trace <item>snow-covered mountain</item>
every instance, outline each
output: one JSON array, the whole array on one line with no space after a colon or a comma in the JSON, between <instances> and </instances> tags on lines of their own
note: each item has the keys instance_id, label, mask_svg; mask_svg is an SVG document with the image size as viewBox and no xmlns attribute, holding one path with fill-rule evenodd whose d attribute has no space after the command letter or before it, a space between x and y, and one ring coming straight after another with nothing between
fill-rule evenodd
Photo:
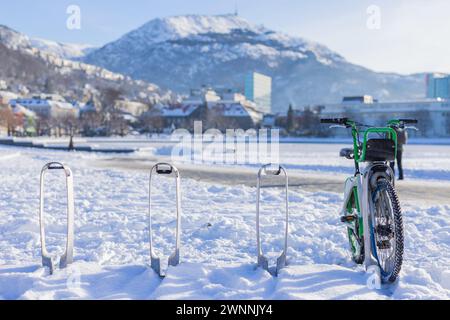
<instances>
[{"instance_id":1,"label":"snow-covered mountain","mask_svg":"<svg viewBox=\"0 0 450 320\"><path fill-rule=\"evenodd\" d=\"M54 43L50 41L40 41L38 49L36 41L23 34L5 26L0 25L0 79L6 83L11 91L24 94L28 92L35 93L41 92L52 93L57 93L75 100L80 100L87 95L97 94L101 91L112 89L120 91L124 98L149 103L154 103L171 100L172 96L171 92L162 90L156 85L143 81L136 81L127 76L104 69L100 67L72 60L64 59L64 56L77 54L77 50L82 50L84 47L66 46Z\"/></svg>"},{"instance_id":2,"label":"snow-covered mountain","mask_svg":"<svg viewBox=\"0 0 450 320\"><path fill-rule=\"evenodd\" d=\"M49 40L37 38L32 38L34 39L30 39L30 45L42 51L48 52L58 56L64 59L75 60L82 57L95 50L97 48L91 45L83 44L79 44L61 43Z\"/></svg>"},{"instance_id":3,"label":"snow-covered mountain","mask_svg":"<svg viewBox=\"0 0 450 320\"><path fill-rule=\"evenodd\" d=\"M82 61L126 74L136 79L142 79L179 92L187 92L191 88L198 87L204 84L242 89L245 75L253 70L272 76L274 80L274 111L285 110L290 103L299 106L310 104L340 101L344 95L370 94L381 100L418 98L424 96L424 80L423 75L402 76L397 74L377 73L366 68L352 64L323 45L252 24L243 18L233 15L206 16L194 15L186 15L152 20L136 30L130 32L117 40L89 53Z\"/></svg>"},{"instance_id":4,"label":"snow-covered mountain","mask_svg":"<svg viewBox=\"0 0 450 320\"><path fill-rule=\"evenodd\" d=\"M29 48L31 47L31 44L29 38L25 35L18 32L4 25L0 25L0 43L1 43L11 49L15 50Z\"/></svg>"}]
</instances>

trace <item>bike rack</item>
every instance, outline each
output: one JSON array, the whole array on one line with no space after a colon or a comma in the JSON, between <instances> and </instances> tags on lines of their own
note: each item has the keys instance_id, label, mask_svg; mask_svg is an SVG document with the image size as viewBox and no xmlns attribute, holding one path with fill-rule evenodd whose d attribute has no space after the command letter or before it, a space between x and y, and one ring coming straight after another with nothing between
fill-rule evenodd
<instances>
[{"instance_id":1,"label":"bike rack","mask_svg":"<svg viewBox=\"0 0 450 320\"><path fill-rule=\"evenodd\" d=\"M149 189L149 237L150 245L151 267L160 277L164 277L166 274L161 272L161 258L156 256L153 245L152 213L151 203L152 185L152 178L153 174L171 176L175 177L176 185L176 211L177 215L176 234L176 241L175 250L170 256L168 260L168 266L177 266L180 262L180 244L181 222L181 202L180 181L180 177L179 170L174 166L170 164L166 163L158 163L152 167L150 172Z\"/></svg>"},{"instance_id":2,"label":"bike rack","mask_svg":"<svg viewBox=\"0 0 450 320\"><path fill-rule=\"evenodd\" d=\"M64 170L66 177L67 203L67 227L66 248L64 254L59 259L59 268L64 268L73 262L74 232L74 203L73 180L73 174L69 167L57 162L52 162L45 165L41 171L40 182L40 213L39 211L40 229L41 245L42 263L44 267L49 267L50 271L50 275L54 273L56 261L52 258L46 248L44 215L44 180L46 172L50 170Z\"/></svg>"},{"instance_id":3,"label":"bike rack","mask_svg":"<svg viewBox=\"0 0 450 320\"><path fill-rule=\"evenodd\" d=\"M287 171L281 165L276 169L271 169L272 165L269 164L262 166L258 173L257 184L257 193L256 216L257 247L258 257L258 266L271 273L276 277L282 268L286 266L287 258L288 239L289 225L289 198L288 194L289 190L289 184ZM281 254L277 259L276 267L274 272L270 272L268 258L264 255L262 251L260 229L260 204L261 184L261 180L263 175L279 176L283 173L285 177L285 210L286 214L285 219L286 223L284 239L284 248Z\"/></svg>"}]
</instances>

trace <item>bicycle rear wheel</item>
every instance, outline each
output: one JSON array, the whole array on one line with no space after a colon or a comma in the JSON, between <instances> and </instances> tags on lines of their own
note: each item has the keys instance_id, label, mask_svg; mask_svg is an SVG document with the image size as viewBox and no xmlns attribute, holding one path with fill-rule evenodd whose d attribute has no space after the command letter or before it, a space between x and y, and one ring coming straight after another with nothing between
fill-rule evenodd
<instances>
[{"instance_id":1,"label":"bicycle rear wheel","mask_svg":"<svg viewBox=\"0 0 450 320\"><path fill-rule=\"evenodd\" d=\"M380 268L383 281L391 283L396 281L401 269L403 260L404 242L403 225L401 209L396 191L389 181L382 179L377 182L377 186L372 195L373 204L373 208L371 216L371 237L374 254Z\"/></svg>"}]
</instances>

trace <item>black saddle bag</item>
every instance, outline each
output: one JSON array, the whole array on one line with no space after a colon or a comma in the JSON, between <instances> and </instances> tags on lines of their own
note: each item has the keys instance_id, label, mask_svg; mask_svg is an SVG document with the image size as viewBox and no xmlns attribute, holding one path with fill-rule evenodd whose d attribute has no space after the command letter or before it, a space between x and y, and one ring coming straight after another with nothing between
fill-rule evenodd
<instances>
[{"instance_id":1,"label":"black saddle bag","mask_svg":"<svg viewBox=\"0 0 450 320\"><path fill-rule=\"evenodd\" d=\"M368 161L394 161L396 157L395 150L395 142L390 139L371 139L367 141L366 149L366 153L365 160Z\"/></svg>"}]
</instances>

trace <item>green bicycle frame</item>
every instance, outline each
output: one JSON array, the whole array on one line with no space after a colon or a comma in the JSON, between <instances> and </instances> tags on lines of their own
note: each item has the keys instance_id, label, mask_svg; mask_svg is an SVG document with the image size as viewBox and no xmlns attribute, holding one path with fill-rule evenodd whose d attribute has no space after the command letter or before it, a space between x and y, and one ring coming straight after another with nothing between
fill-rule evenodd
<instances>
[{"instance_id":1,"label":"green bicycle frame","mask_svg":"<svg viewBox=\"0 0 450 320\"><path fill-rule=\"evenodd\" d=\"M393 140L395 144L395 156L398 147L397 132L390 126L398 124L393 120L388 122L387 127L379 127L369 128L362 132L363 136L362 144L360 141L360 134L357 123L353 121L348 121L347 125L351 127L352 133L354 153L355 177L357 177L360 173L360 163L366 162L367 145L370 134L385 134L387 139ZM353 223L349 223L349 237L350 235L350 229L353 229L356 233L358 237L362 238L364 234L364 225L363 221L360 195L357 187L356 186L351 189L352 196L350 196L346 205L347 213L351 213L354 209L357 211L359 226L357 231ZM352 243L353 250L355 249Z\"/></svg>"},{"instance_id":2,"label":"green bicycle frame","mask_svg":"<svg viewBox=\"0 0 450 320\"><path fill-rule=\"evenodd\" d=\"M344 118L337 118L333 119L322 119L322 123L333 124L337 127L344 127L351 130L353 142L353 155L343 148L341 155L354 160L355 170L354 176L347 179L344 188L344 200L340 211L341 215L341 220L346 226L353 260L358 264L364 265L367 271L372 266L377 266L381 270L380 264L373 243L373 201L372 197L374 185L378 183L378 179L385 179L393 183L395 178L389 164L392 159L396 159L396 155L398 148L398 140L396 128L403 128L406 123L416 123L416 120L394 120L388 121L385 127L372 127ZM375 149L379 144L371 139L380 140L385 139L388 143L379 143L380 147L386 146L386 150L380 150L379 158ZM361 163L366 163L365 168L360 170ZM373 145L375 150L369 149Z\"/></svg>"}]
</instances>

